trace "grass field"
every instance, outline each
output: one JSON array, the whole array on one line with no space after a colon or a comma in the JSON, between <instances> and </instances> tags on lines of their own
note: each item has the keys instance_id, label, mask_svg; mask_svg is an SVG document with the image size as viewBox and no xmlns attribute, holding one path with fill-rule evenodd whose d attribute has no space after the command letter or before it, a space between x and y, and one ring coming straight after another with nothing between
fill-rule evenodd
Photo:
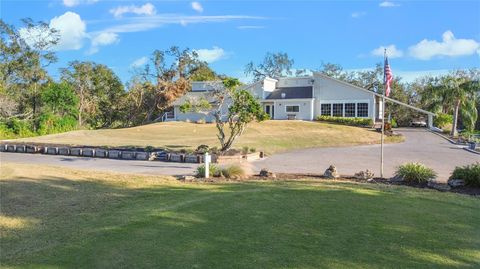
<instances>
[{"instance_id":1,"label":"grass field","mask_svg":"<svg viewBox=\"0 0 480 269\"><path fill-rule=\"evenodd\" d=\"M321 181L259 182L205 184L181 183L169 178L150 177L114 174L97 174L60 168L2 163L1 167L0 194L1 209L0 224L1 229L0 254L2 268L480 268L480 199L449 193L395 186Z\"/></svg>"},{"instance_id":2,"label":"grass field","mask_svg":"<svg viewBox=\"0 0 480 269\"><path fill-rule=\"evenodd\" d=\"M163 147L171 149L193 149L202 144L213 146L219 146L216 136L216 129L214 124L200 124L180 122L167 122L122 129L86 130L22 139L20 141L67 144L76 145L107 146L150 146ZM260 123L252 123L244 134L238 140L234 147L239 148L247 146L270 153L302 148L313 147L343 146L380 143L380 137L379 133L362 128L316 122L294 121L267 121ZM397 142L402 141L403 137L389 137L386 142Z\"/></svg>"}]
</instances>

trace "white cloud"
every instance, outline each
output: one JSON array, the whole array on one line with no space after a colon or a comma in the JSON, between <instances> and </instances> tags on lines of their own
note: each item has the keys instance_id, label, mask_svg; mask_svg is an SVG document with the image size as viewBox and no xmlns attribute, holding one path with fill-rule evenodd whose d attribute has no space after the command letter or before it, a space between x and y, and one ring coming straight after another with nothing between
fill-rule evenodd
<instances>
[{"instance_id":1,"label":"white cloud","mask_svg":"<svg viewBox=\"0 0 480 269\"><path fill-rule=\"evenodd\" d=\"M78 0L63 0L63 4L68 7L72 7L78 5L79 5L80 1Z\"/></svg>"},{"instance_id":2,"label":"white cloud","mask_svg":"<svg viewBox=\"0 0 480 269\"><path fill-rule=\"evenodd\" d=\"M429 40L425 39L414 45L409 48L409 54L413 57L423 60L428 60L434 57L439 56L444 56L451 57L471 55L477 53L480 49L480 43L475 40L471 39L456 39L452 31L447 31L443 33L441 42L434 40Z\"/></svg>"},{"instance_id":3,"label":"white cloud","mask_svg":"<svg viewBox=\"0 0 480 269\"><path fill-rule=\"evenodd\" d=\"M144 56L144 57L139 58L132 62L133 63L129 66L134 68L143 66L148 62L148 58Z\"/></svg>"},{"instance_id":4,"label":"white cloud","mask_svg":"<svg viewBox=\"0 0 480 269\"><path fill-rule=\"evenodd\" d=\"M91 4L98 2L100 0L63 0L63 5L67 7L73 7L82 4L82 3Z\"/></svg>"},{"instance_id":5,"label":"white cloud","mask_svg":"<svg viewBox=\"0 0 480 269\"><path fill-rule=\"evenodd\" d=\"M249 25L243 25L241 26L237 26L237 29L243 30L254 29L264 29L265 27L265 26Z\"/></svg>"},{"instance_id":6,"label":"white cloud","mask_svg":"<svg viewBox=\"0 0 480 269\"><path fill-rule=\"evenodd\" d=\"M352 18L359 18L366 15L366 12L353 12L351 15Z\"/></svg>"},{"instance_id":7,"label":"white cloud","mask_svg":"<svg viewBox=\"0 0 480 269\"><path fill-rule=\"evenodd\" d=\"M103 30L105 32L123 33L128 32L136 32L145 31L163 26L169 24L176 24L180 25L185 26L189 24L208 23L216 23L229 21L234 20L254 20L265 19L264 17L260 17L244 15L227 15L205 16L193 16L175 15L163 14L161 15L156 15L144 17L134 17L130 18L124 23L119 24L108 28Z\"/></svg>"},{"instance_id":8,"label":"white cloud","mask_svg":"<svg viewBox=\"0 0 480 269\"><path fill-rule=\"evenodd\" d=\"M192 9L196 11L201 13L202 11L203 13L203 8L201 4L199 2L195 1L190 3L192 4L191 5Z\"/></svg>"},{"instance_id":9,"label":"white cloud","mask_svg":"<svg viewBox=\"0 0 480 269\"><path fill-rule=\"evenodd\" d=\"M403 51L396 48L396 46L392 44L392 45L385 46L381 46L371 51L371 55L376 56L384 56L384 50L387 49L387 54L389 58L398 58L403 56Z\"/></svg>"},{"instance_id":10,"label":"white cloud","mask_svg":"<svg viewBox=\"0 0 480 269\"><path fill-rule=\"evenodd\" d=\"M149 3L146 3L145 5L139 6L132 5L128 6L119 6L110 10L109 12L113 14L116 18L121 18L124 14L131 13L138 15L147 15L151 16L156 14L156 10L153 4Z\"/></svg>"},{"instance_id":11,"label":"white cloud","mask_svg":"<svg viewBox=\"0 0 480 269\"><path fill-rule=\"evenodd\" d=\"M71 12L67 12L62 15L51 19L50 23L50 27L58 30L60 35L60 39L56 47L57 50L77 50L82 48L84 38L87 37L86 30L86 24L77 13Z\"/></svg>"},{"instance_id":12,"label":"white cloud","mask_svg":"<svg viewBox=\"0 0 480 269\"><path fill-rule=\"evenodd\" d=\"M207 62L207 63L211 63L217 61L226 57L226 55L225 51L221 48L215 46L211 49L202 49L194 50L198 55L199 60Z\"/></svg>"},{"instance_id":13,"label":"white cloud","mask_svg":"<svg viewBox=\"0 0 480 269\"><path fill-rule=\"evenodd\" d=\"M91 42L91 46L87 54L93 54L98 52L100 46L104 46L109 45L116 43L118 43L119 39L118 34L109 32L102 32L92 37Z\"/></svg>"},{"instance_id":14,"label":"white cloud","mask_svg":"<svg viewBox=\"0 0 480 269\"><path fill-rule=\"evenodd\" d=\"M401 5L390 1L385 1L383 2L382 2L378 5L381 7L387 8L392 7L398 7Z\"/></svg>"}]
</instances>

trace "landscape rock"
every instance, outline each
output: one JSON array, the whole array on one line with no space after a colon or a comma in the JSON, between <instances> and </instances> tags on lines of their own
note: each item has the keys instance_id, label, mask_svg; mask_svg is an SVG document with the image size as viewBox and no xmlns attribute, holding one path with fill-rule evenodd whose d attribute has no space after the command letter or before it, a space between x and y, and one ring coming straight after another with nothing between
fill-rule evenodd
<instances>
[{"instance_id":1,"label":"landscape rock","mask_svg":"<svg viewBox=\"0 0 480 269\"><path fill-rule=\"evenodd\" d=\"M61 155L69 155L70 153L70 152L69 148L65 147L60 147L62 148L58 148L58 154Z\"/></svg>"},{"instance_id":2,"label":"landscape rock","mask_svg":"<svg viewBox=\"0 0 480 269\"><path fill-rule=\"evenodd\" d=\"M449 179L448 181L448 185L453 188L458 187L466 186L465 185L465 181L461 179Z\"/></svg>"},{"instance_id":3,"label":"landscape rock","mask_svg":"<svg viewBox=\"0 0 480 269\"><path fill-rule=\"evenodd\" d=\"M150 156L150 153L146 152L137 152L136 155L136 159L139 160L148 160Z\"/></svg>"},{"instance_id":4,"label":"landscape rock","mask_svg":"<svg viewBox=\"0 0 480 269\"><path fill-rule=\"evenodd\" d=\"M335 166L334 165L330 165L328 169L326 170L325 171L323 176L326 178L330 178L331 179L340 177L339 176L339 175Z\"/></svg>"},{"instance_id":5,"label":"landscape rock","mask_svg":"<svg viewBox=\"0 0 480 269\"><path fill-rule=\"evenodd\" d=\"M45 148L46 150L46 154L55 155L57 154L57 148L55 147L47 147Z\"/></svg>"},{"instance_id":6,"label":"landscape rock","mask_svg":"<svg viewBox=\"0 0 480 269\"><path fill-rule=\"evenodd\" d=\"M390 182L403 182L404 180L404 178L400 176L397 175L389 179Z\"/></svg>"},{"instance_id":7,"label":"landscape rock","mask_svg":"<svg viewBox=\"0 0 480 269\"><path fill-rule=\"evenodd\" d=\"M182 175L184 176L180 176L179 179L179 180L188 181L193 181L197 179L193 176L187 175Z\"/></svg>"},{"instance_id":8,"label":"landscape rock","mask_svg":"<svg viewBox=\"0 0 480 269\"><path fill-rule=\"evenodd\" d=\"M27 145L26 148L26 152L29 153L35 153L39 152L39 151L38 147L30 145Z\"/></svg>"},{"instance_id":9,"label":"landscape rock","mask_svg":"<svg viewBox=\"0 0 480 269\"><path fill-rule=\"evenodd\" d=\"M276 174L272 172L268 171L268 169L265 169L265 168L261 170L259 174L261 177L265 177L276 178Z\"/></svg>"},{"instance_id":10,"label":"landscape rock","mask_svg":"<svg viewBox=\"0 0 480 269\"><path fill-rule=\"evenodd\" d=\"M135 159L135 152L127 151L123 151L121 155L122 157L122 159L132 160Z\"/></svg>"},{"instance_id":11,"label":"landscape rock","mask_svg":"<svg viewBox=\"0 0 480 269\"><path fill-rule=\"evenodd\" d=\"M87 148L82 150L82 155L86 157L94 157L95 155L95 151L96 150Z\"/></svg>"},{"instance_id":12,"label":"landscape rock","mask_svg":"<svg viewBox=\"0 0 480 269\"><path fill-rule=\"evenodd\" d=\"M375 174L371 171L367 169L368 170L357 172L359 173L355 173L354 177L358 179L365 180L373 179L374 175Z\"/></svg>"},{"instance_id":13,"label":"landscape rock","mask_svg":"<svg viewBox=\"0 0 480 269\"><path fill-rule=\"evenodd\" d=\"M108 153L108 158L113 159L120 159L121 157L121 151L117 150L109 150Z\"/></svg>"},{"instance_id":14,"label":"landscape rock","mask_svg":"<svg viewBox=\"0 0 480 269\"><path fill-rule=\"evenodd\" d=\"M366 182L370 183L374 183L376 181L372 178L370 178L366 180L368 181Z\"/></svg>"},{"instance_id":15,"label":"landscape rock","mask_svg":"<svg viewBox=\"0 0 480 269\"><path fill-rule=\"evenodd\" d=\"M439 183L433 180L429 180L427 184L428 187L434 189L441 191L447 191L451 190L451 187L447 184Z\"/></svg>"},{"instance_id":16,"label":"landscape rock","mask_svg":"<svg viewBox=\"0 0 480 269\"><path fill-rule=\"evenodd\" d=\"M70 151L70 155L73 156L82 156L82 149L80 148L71 148Z\"/></svg>"},{"instance_id":17,"label":"landscape rock","mask_svg":"<svg viewBox=\"0 0 480 269\"><path fill-rule=\"evenodd\" d=\"M95 152L95 157L98 157L103 158L107 157L107 155L108 151L104 149L96 149Z\"/></svg>"}]
</instances>

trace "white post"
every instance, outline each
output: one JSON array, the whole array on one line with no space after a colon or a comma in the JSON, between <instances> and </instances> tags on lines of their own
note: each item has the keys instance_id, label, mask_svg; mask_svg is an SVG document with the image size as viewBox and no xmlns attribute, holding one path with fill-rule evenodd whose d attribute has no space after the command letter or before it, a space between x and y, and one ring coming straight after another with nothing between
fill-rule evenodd
<instances>
[{"instance_id":1,"label":"white post","mask_svg":"<svg viewBox=\"0 0 480 269\"><path fill-rule=\"evenodd\" d=\"M384 114L385 108L385 92L382 96L382 118L381 137L381 162L380 175L383 179L384 169L384 134L385 122L384 118L385 112Z\"/></svg>"},{"instance_id":2,"label":"white post","mask_svg":"<svg viewBox=\"0 0 480 269\"><path fill-rule=\"evenodd\" d=\"M211 161L211 157L208 153L207 151L204 155L204 159L205 173L205 178L209 178L209 166Z\"/></svg>"}]
</instances>

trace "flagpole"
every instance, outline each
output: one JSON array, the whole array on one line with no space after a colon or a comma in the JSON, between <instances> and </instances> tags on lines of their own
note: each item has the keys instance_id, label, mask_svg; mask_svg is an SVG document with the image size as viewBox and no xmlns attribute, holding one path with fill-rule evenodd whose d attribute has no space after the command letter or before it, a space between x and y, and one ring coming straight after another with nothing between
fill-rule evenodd
<instances>
[{"instance_id":1,"label":"flagpole","mask_svg":"<svg viewBox=\"0 0 480 269\"><path fill-rule=\"evenodd\" d=\"M382 97L382 117L381 136L381 158L380 163L381 161L380 174L381 178L383 178L384 174L384 137L385 119L384 121L385 115L385 86L386 81L385 76L385 67L386 53L386 49L384 49L384 87Z\"/></svg>"}]
</instances>

